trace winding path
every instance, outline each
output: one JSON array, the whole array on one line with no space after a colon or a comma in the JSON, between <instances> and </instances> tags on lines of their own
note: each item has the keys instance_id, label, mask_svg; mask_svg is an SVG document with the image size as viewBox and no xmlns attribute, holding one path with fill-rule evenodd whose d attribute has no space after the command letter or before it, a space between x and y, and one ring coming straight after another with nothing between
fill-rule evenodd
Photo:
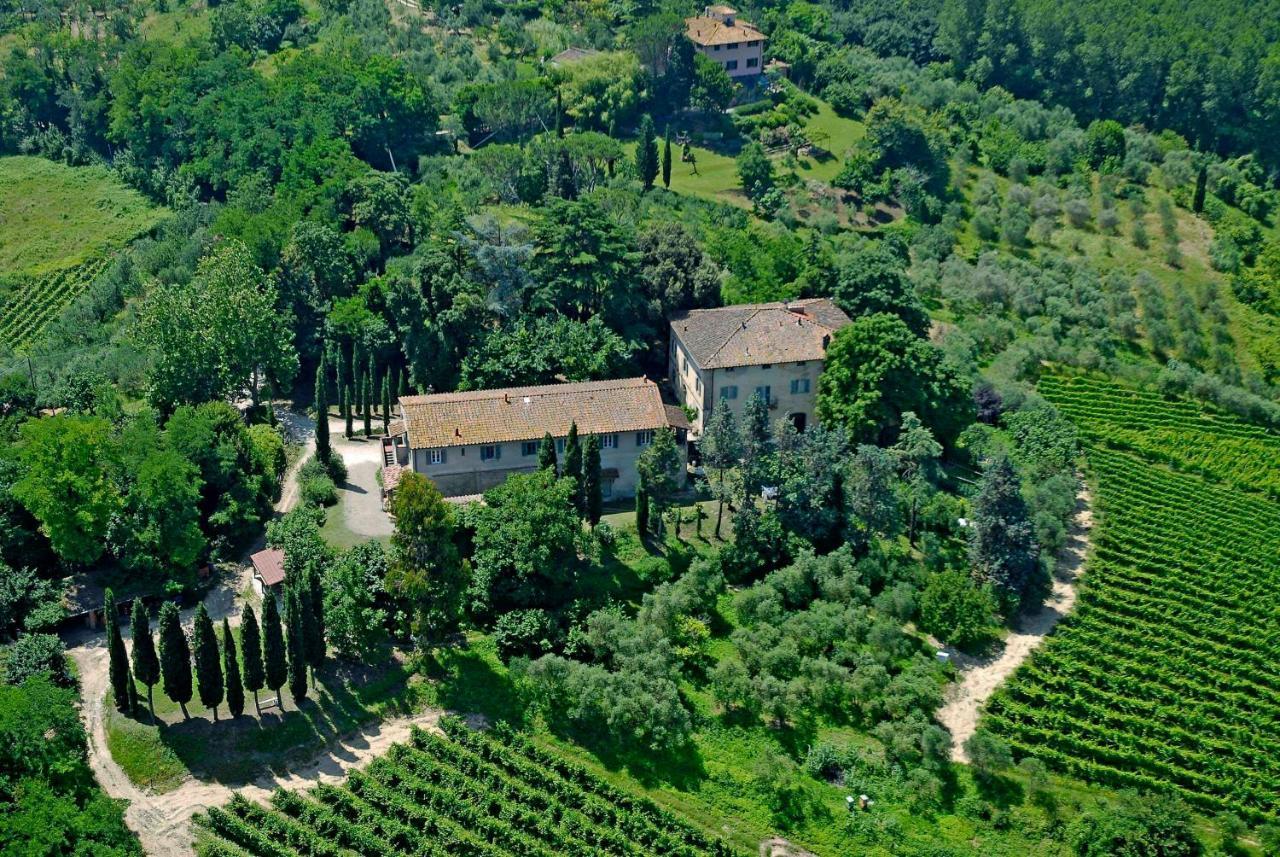
<instances>
[{"instance_id":1,"label":"winding path","mask_svg":"<svg viewBox=\"0 0 1280 857\"><path fill-rule=\"evenodd\" d=\"M158 795L135 785L110 755L106 742L104 702L109 685L108 658L103 633L85 631L77 635L67 650L78 666L83 703L81 712L88 738L88 760L95 777L109 796L129 801L124 820L138 835L146 854L162 857L189 857L193 853L191 819L199 811L225 803L236 790L252 800L265 801L275 789L304 790L321 783L341 782L350 770L362 766L396 743L407 741L412 726L433 727L443 713L437 710L376 722L334 740L303 765L283 775L265 774L252 783L235 789L189 777L174 790ZM302 454L287 471L275 511L283 515L298 503L300 469L315 452L314 422L307 417L282 409L278 413L287 434L304 445ZM204 604L215 622L226 616L237 625L239 594L249 585L251 566L245 561L236 574L226 574L205 597ZM189 635L195 608L184 610L181 619ZM121 628L127 644L131 647L131 628Z\"/></svg>"},{"instance_id":2,"label":"winding path","mask_svg":"<svg viewBox=\"0 0 1280 857\"><path fill-rule=\"evenodd\" d=\"M297 792L324 783L340 783L351 769L358 768L386 752L391 745L408 741L412 726L435 727L442 712L435 709L412 716L379 721L333 741L305 764L281 776L266 774L250 784L236 788L190 778L170 792L158 795L137 787L111 757L106 744L103 704L108 685L105 648L100 640L93 645L80 646L70 651L81 670L82 690L86 702L82 712L89 738L89 763L98 782L111 797L130 801L125 813L126 824L137 833L146 854L156 857L189 857L193 853L191 819L197 812L226 803L235 791L255 801L265 802L277 787Z\"/></svg>"},{"instance_id":3,"label":"winding path","mask_svg":"<svg viewBox=\"0 0 1280 857\"><path fill-rule=\"evenodd\" d=\"M949 688L944 705L937 713L936 718L953 736L953 761L968 762L963 744L975 731L982 706L995 691L1040 644L1062 618L1073 609L1076 599L1076 584L1089 549L1092 524L1091 499L1086 486L1078 495L1076 512L1066 542L1058 556L1051 594L1040 610L1020 618L1016 627L1005 639L1003 649L995 657L975 658L946 648L960 672L959 680Z\"/></svg>"}]
</instances>

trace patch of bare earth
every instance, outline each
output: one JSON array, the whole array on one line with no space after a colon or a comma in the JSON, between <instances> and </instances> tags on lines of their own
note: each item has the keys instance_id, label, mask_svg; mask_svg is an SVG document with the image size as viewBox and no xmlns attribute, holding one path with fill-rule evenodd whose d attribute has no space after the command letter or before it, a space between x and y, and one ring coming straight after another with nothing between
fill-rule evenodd
<instances>
[{"instance_id":1,"label":"patch of bare earth","mask_svg":"<svg viewBox=\"0 0 1280 857\"><path fill-rule=\"evenodd\" d=\"M947 649L959 670L959 678L948 690L944 705L937 713L936 718L953 736L953 759L958 762L968 762L963 744L975 731L982 706L995 691L1040 644L1062 618L1073 609L1076 599L1076 584L1088 552L1092 517L1089 494L1086 487L1077 498L1077 508L1067 540L1057 559L1051 593L1042 608L1031 614L1020 617L1016 626L1006 638L1002 649L997 654L977 658Z\"/></svg>"}]
</instances>

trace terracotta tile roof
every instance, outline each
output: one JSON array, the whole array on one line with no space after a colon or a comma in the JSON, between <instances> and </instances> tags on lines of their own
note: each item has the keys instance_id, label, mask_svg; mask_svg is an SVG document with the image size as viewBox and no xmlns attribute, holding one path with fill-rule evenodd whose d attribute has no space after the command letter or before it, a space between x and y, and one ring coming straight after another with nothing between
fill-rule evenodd
<instances>
[{"instance_id":1,"label":"terracotta tile roof","mask_svg":"<svg viewBox=\"0 0 1280 857\"><path fill-rule=\"evenodd\" d=\"M274 586L283 582L285 578L284 559L284 552L279 549L265 549L252 555L250 559L258 575L266 586Z\"/></svg>"},{"instance_id":2,"label":"terracotta tile roof","mask_svg":"<svg viewBox=\"0 0 1280 857\"><path fill-rule=\"evenodd\" d=\"M404 469L400 464L386 465L382 470L382 485L383 491L388 493L392 492L398 487L398 483Z\"/></svg>"},{"instance_id":3,"label":"terracotta tile roof","mask_svg":"<svg viewBox=\"0 0 1280 857\"><path fill-rule=\"evenodd\" d=\"M390 437L396 437L403 434L405 429L403 421L397 419L393 419L389 422L385 436Z\"/></svg>"},{"instance_id":4,"label":"terracotta tile roof","mask_svg":"<svg viewBox=\"0 0 1280 857\"><path fill-rule=\"evenodd\" d=\"M676 315L671 322L672 332L684 345L700 368L708 369L825 359L827 337L851 322L847 315L825 297L805 300L694 310Z\"/></svg>"},{"instance_id":5,"label":"terracotta tile roof","mask_svg":"<svg viewBox=\"0 0 1280 857\"><path fill-rule=\"evenodd\" d=\"M767 38L754 24L737 19L732 26L716 18L699 16L685 19L687 37L698 45L709 46L720 44L733 44L758 40L762 41Z\"/></svg>"},{"instance_id":6,"label":"terracotta tile roof","mask_svg":"<svg viewBox=\"0 0 1280 857\"><path fill-rule=\"evenodd\" d=\"M666 412L668 424L672 429L683 429L688 430L691 428L691 424L686 413L683 408L677 405L666 404L664 407Z\"/></svg>"},{"instance_id":7,"label":"terracotta tile roof","mask_svg":"<svg viewBox=\"0 0 1280 857\"><path fill-rule=\"evenodd\" d=\"M656 383L645 378L633 378L528 387L401 397L400 402L408 429L410 448L420 449L541 439L548 432L554 437L565 437L575 421L581 435L656 429L670 424Z\"/></svg>"}]
</instances>

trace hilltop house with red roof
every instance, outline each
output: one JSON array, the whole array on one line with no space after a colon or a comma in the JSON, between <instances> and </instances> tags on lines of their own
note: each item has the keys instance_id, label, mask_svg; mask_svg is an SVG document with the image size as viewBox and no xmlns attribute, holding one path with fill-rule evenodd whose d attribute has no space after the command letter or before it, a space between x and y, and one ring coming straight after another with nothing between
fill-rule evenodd
<instances>
[{"instance_id":1,"label":"hilltop house with red roof","mask_svg":"<svg viewBox=\"0 0 1280 857\"><path fill-rule=\"evenodd\" d=\"M818 379L823 367L827 348L835 332L850 323L849 317L827 298L814 299L691 310L672 317L669 353L669 377L678 401L697 413L691 424L694 437L701 435L706 419L714 407L727 406L740 418L750 395L764 397L771 411L790 420L801 431L813 420Z\"/></svg>"},{"instance_id":2,"label":"hilltop house with red roof","mask_svg":"<svg viewBox=\"0 0 1280 857\"><path fill-rule=\"evenodd\" d=\"M710 5L705 7L703 14L685 20L687 38L694 44L695 49L722 66L732 79L760 75L763 70L763 54L766 37L754 24L738 19L733 8L721 5Z\"/></svg>"}]
</instances>

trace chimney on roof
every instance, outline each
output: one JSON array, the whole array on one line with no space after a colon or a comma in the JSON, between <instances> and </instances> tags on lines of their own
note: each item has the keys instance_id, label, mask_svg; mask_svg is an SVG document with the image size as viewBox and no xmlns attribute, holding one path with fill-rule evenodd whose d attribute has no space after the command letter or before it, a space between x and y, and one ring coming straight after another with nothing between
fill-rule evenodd
<instances>
[{"instance_id":1,"label":"chimney on roof","mask_svg":"<svg viewBox=\"0 0 1280 857\"><path fill-rule=\"evenodd\" d=\"M822 339L822 347L825 351L828 347L831 339L830 335L824 335Z\"/></svg>"},{"instance_id":2,"label":"chimney on roof","mask_svg":"<svg viewBox=\"0 0 1280 857\"><path fill-rule=\"evenodd\" d=\"M456 427L455 428L455 437L460 437L460 428Z\"/></svg>"},{"instance_id":3,"label":"chimney on roof","mask_svg":"<svg viewBox=\"0 0 1280 857\"><path fill-rule=\"evenodd\" d=\"M504 403L510 404L510 398L508 393L504 393Z\"/></svg>"},{"instance_id":4,"label":"chimney on roof","mask_svg":"<svg viewBox=\"0 0 1280 857\"><path fill-rule=\"evenodd\" d=\"M744 320L741 324L741 328L745 330L746 328L747 330L747 322Z\"/></svg>"}]
</instances>

